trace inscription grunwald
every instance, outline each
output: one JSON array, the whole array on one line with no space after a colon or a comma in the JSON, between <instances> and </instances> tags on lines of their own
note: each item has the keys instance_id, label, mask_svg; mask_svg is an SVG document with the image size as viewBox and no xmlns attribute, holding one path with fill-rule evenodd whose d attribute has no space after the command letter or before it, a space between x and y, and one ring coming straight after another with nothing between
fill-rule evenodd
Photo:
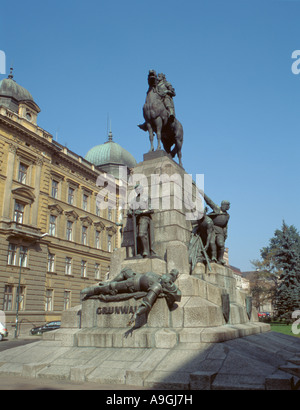
<instances>
[{"instance_id":1,"label":"inscription grunwald","mask_svg":"<svg viewBox=\"0 0 300 410\"><path fill-rule=\"evenodd\" d=\"M138 306L112 306L110 307L98 307L96 311L96 312L98 315L105 314L134 314L137 310Z\"/></svg>"}]
</instances>

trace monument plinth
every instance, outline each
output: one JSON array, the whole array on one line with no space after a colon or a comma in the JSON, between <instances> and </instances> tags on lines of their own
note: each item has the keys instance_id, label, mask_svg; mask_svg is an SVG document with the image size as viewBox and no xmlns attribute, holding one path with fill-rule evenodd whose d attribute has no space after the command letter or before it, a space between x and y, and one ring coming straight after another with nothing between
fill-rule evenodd
<instances>
[{"instance_id":1,"label":"monument plinth","mask_svg":"<svg viewBox=\"0 0 300 410\"><path fill-rule=\"evenodd\" d=\"M163 346L170 349L183 343L205 343L220 342L239 337L269 330L269 326L258 322L256 310L249 303L249 295L237 288L233 272L228 266L212 263L208 266L198 262L191 275L188 248L192 227L191 221L186 214L191 210L185 208L187 195L194 199L196 194L193 190L194 186L184 183L186 174L183 168L162 151L157 151L144 156L144 160L133 169L132 177L135 183L144 178L144 186L148 190L147 194L154 205L152 216L154 231L153 246L156 256L143 258L139 255L134 256L134 231L131 217L125 218L123 238L123 250L115 250L112 255L110 281L102 284L111 283L111 289L122 289L121 283L127 284L129 276L113 282L124 269L130 269L137 275L153 272L161 277L176 269L180 272L175 282L181 293L181 299L169 307L164 297L160 294L148 312L138 317L134 324L129 325L130 319L137 312L148 292L141 292L138 287L126 294L110 295L109 290L105 290L105 296L94 295L82 302L81 317L81 327L76 335L78 346L113 347L117 349L124 347L140 348L145 347L157 348ZM68 327L68 322L63 319L62 326Z\"/></svg>"}]
</instances>

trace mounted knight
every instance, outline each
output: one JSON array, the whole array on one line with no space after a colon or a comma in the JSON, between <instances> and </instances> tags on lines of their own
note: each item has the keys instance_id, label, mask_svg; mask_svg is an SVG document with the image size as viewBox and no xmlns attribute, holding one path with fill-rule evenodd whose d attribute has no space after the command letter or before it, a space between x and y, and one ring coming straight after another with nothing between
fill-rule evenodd
<instances>
[{"instance_id":1,"label":"mounted knight","mask_svg":"<svg viewBox=\"0 0 300 410\"><path fill-rule=\"evenodd\" d=\"M174 89L171 84L167 81L165 75L161 72L157 77L155 70L150 70L148 76L149 89L148 89L145 103L143 107L143 115L146 123L138 125L143 130L149 132L149 137L151 146L150 151L154 151L153 139L156 132L158 143L157 150L161 150L161 141L166 152L171 154L173 159L177 153L179 163L182 167L181 156L181 151L183 140L183 129L181 123L176 119L173 98L176 94ZM174 145L173 149L170 148Z\"/></svg>"},{"instance_id":2,"label":"mounted knight","mask_svg":"<svg viewBox=\"0 0 300 410\"><path fill-rule=\"evenodd\" d=\"M167 82L165 75L165 74L161 73L157 76L158 80L157 87L157 92L162 99L163 102L168 112L168 122L170 122L174 121L175 117L175 111L173 99L176 95L175 91L171 84L172 83Z\"/></svg>"}]
</instances>

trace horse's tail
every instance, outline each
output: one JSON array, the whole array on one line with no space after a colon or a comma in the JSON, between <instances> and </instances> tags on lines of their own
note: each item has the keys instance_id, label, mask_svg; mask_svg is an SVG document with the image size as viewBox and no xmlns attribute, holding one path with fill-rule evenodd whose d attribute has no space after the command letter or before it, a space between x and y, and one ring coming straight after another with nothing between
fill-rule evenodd
<instances>
[{"instance_id":1,"label":"horse's tail","mask_svg":"<svg viewBox=\"0 0 300 410\"><path fill-rule=\"evenodd\" d=\"M139 126L138 127L144 131L147 131L147 127L146 122L142 124L137 125Z\"/></svg>"}]
</instances>

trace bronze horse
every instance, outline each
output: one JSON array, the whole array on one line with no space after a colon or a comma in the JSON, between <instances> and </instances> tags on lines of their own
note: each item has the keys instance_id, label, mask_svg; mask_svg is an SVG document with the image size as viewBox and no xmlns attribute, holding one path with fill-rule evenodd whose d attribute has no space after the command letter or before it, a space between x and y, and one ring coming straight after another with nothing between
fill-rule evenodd
<instances>
[{"instance_id":1,"label":"bronze horse","mask_svg":"<svg viewBox=\"0 0 300 410\"><path fill-rule=\"evenodd\" d=\"M145 121L145 123L138 125L142 130L149 132L149 136L151 147L149 152L154 151L153 138L154 140L154 133L156 133L158 143L157 150L161 150L161 141L166 152L171 154L173 159L177 153L180 166L182 166L182 160L181 162L182 155L181 150L183 142L183 126L175 117L173 121L169 121L169 117L168 112L160 96L156 91L157 79L156 72L152 70L149 72L148 79L149 89L148 89L145 103L143 107L143 114ZM172 145L176 146L171 150Z\"/></svg>"}]
</instances>

